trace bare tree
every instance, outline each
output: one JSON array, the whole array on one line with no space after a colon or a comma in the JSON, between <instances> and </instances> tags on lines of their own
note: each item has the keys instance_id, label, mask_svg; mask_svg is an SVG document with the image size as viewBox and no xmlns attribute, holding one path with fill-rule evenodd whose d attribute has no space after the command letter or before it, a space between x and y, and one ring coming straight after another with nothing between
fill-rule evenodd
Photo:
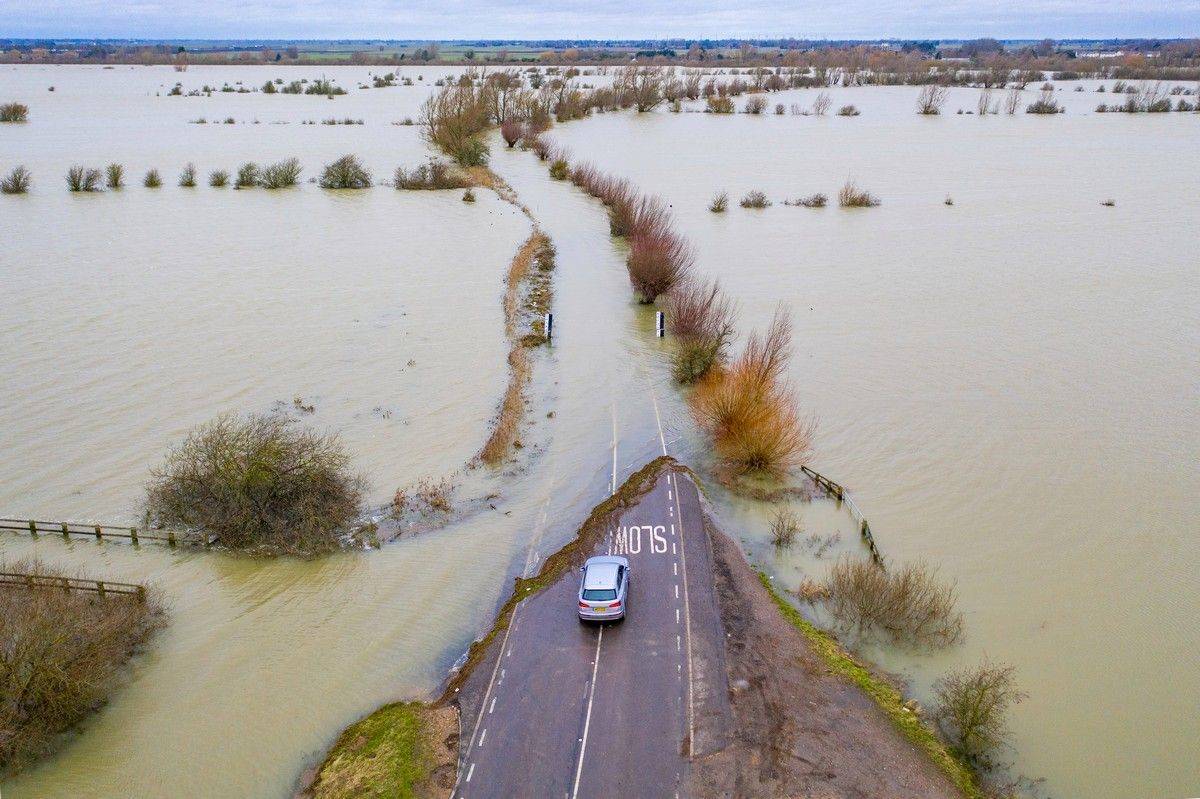
<instances>
[{"instance_id":1,"label":"bare tree","mask_svg":"<svg viewBox=\"0 0 1200 799\"><path fill-rule=\"evenodd\" d=\"M920 91L917 101L917 113L923 115L938 115L948 98L948 89L944 86L933 84L927 84Z\"/></svg>"},{"instance_id":2,"label":"bare tree","mask_svg":"<svg viewBox=\"0 0 1200 799\"><path fill-rule=\"evenodd\" d=\"M991 755L1011 741L1006 715L1011 706L1023 700L1027 696L1016 687L1014 666L985 662L979 665L951 672L940 679L934 686L936 705L934 717L943 733L956 751L970 763L985 768L991 765Z\"/></svg>"},{"instance_id":3,"label":"bare tree","mask_svg":"<svg viewBox=\"0 0 1200 799\"><path fill-rule=\"evenodd\" d=\"M1005 101L1005 112L1009 115L1014 115L1019 107L1021 99L1021 88L1013 87L1006 96Z\"/></svg>"}]
</instances>

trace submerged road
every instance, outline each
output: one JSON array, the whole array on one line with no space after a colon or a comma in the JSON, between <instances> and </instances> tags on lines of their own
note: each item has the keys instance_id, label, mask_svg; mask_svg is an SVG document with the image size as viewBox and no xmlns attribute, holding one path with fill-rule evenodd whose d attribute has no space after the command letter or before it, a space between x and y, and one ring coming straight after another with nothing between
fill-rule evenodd
<instances>
[{"instance_id":1,"label":"submerged road","mask_svg":"<svg viewBox=\"0 0 1200 799\"><path fill-rule=\"evenodd\" d=\"M723 661L723 638L712 581L711 556L696 486L687 475L664 468L650 491L610 524L608 533L591 554L620 554L630 559L630 592L625 620L600 626L580 623L576 614L579 571L571 571L547 589L517 604L506 632L463 686L462 757L454 797L473 799L488 797L676 797L695 749L715 744L728 714Z\"/></svg>"}]
</instances>

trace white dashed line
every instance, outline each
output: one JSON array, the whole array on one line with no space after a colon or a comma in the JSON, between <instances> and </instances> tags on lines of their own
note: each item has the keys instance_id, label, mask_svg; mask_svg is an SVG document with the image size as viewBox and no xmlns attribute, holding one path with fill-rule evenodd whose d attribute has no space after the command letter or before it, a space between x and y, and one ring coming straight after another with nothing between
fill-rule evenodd
<instances>
[{"instance_id":1,"label":"white dashed line","mask_svg":"<svg viewBox=\"0 0 1200 799\"><path fill-rule=\"evenodd\" d=\"M469 783L471 780L475 766L476 764L472 763L465 779L465 782Z\"/></svg>"},{"instance_id":2,"label":"white dashed line","mask_svg":"<svg viewBox=\"0 0 1200 799\"><path fill-rule=\"evenodd\" d=\"M675 611L676 619L676 624L680 623L680 609L676 607Z\"/></svg>"},{"instance_id":3,"label":"white dashed line","mask_svg":"<svg viewBox=\"0 0 1200 799\"><path fill-rule=\"evenodd\" d=\"M678 576L678 562L673 562L673 574L674 576Z\"/></svg>"},{"instance_id":4,"label":"white dashed line","mask_svg":"<svg viewBox=\"0 0 1200 799\"><path fill-rule=\"evenodd\" d=\"M596 653L593 665L593 670L585 718L583 733L573 787L570 799L577 799L586 748L589 729L600 656L603 631L602 625L598 632Z\"/></svg>"},{"instance_id":5,"label":"white dashed line","mask_svg":"<svg viewBox=\"0 0 1200 799\"><path fill-rule=\"evenodd\" d=\"M682 647L682 640L680 635L676 635L677 643L677 651L681 651Z\"/></svg>"},{"instance_id":6,"label":"white dashed line","mask_svg":"<svg viewBox=\"0 0 1200 799\"><path fill-rule=\"evenodd\" d=\"M677 554L676 543L672 541L672 554L675 555Z\"/></svg>"},{"instance_id":7,"label":"white dashed line","mask_svg":"<svg viewBox=\"0 0 1200 799\"><path fill-rule=\"evenodd\" d=\"M679 585L675 583L674 589L675 587L675 597L678 601L679 597Z\"/></svg>"},{"instance_id":8,"label":"white dashed line","mask_svg":"<svg viewBox=\"0 0 1200 799\"><path fill-rule=\"evenodd\" d=\"M496 697L493 697L491 703L488 713L491 714L494 712L496 701Z\"/></svg>"},{"instance_id":9,"label":"white dashed line","mask_svg":"<svg viewBox=\"0 0 1200 799\"><path fill-rule=\"evenodd\" d=\"M485 728L481 736L477 745L478 748L481 748L484 744L486 737L487 729Z\"/></svg>"}]
</instances>

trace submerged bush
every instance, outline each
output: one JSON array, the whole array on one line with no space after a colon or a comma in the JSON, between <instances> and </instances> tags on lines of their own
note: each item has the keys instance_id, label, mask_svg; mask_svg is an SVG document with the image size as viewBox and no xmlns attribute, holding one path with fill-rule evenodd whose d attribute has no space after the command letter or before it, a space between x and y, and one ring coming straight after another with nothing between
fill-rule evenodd
<instances>
[{"instance_id":1,"label":"submerged bush","mask_svg":"<svg viewBox=\"0 0 1200 799\"><path fill-rule=\"evenodd\" d=\"M258 185L261 179L258 166L252 162L248 162L241 165L238 169L235 181L235 188L239 189L252 187ZM274 85L269 82L267 85Z\"/></svg>"},{"instance_id":2,"label":"submerged bush","mask_svg":"<svg viewBox=\"0 0 1200 799\"><path fill-rule=\"evenodd\" d=\"M794 511L787 508L779 508L772 519L770 526L771 542L776 548L786 548L792 546L801 528L799 520Z\"/></svg>"},{"instance_id":3,"label":"submerged bush","mask_svg":"<svg viewBox=\"0 0 1200 799\"><path fill-rule=\"evenodd\" d=\"M730 114L734 113L734 104L732 99L726 96L712 95L706 98L706 111L711 113L720 114Z\"/></svg>"},{"instance_id":4,"label":"submerged bush","mask_svg":"<svg viewBox=\"0 0 1200 799\"><path fill-rule=\"evenodd\" d=\"M880 205L880 200L869 192L858 188L853 181L847 181L839 192L838 198L840 207L849 208L874 207Z\"/></svg>"},{"instance_id":5,"label":"submerged bush","mask_svg":"<svg viewBox=\"0 0 1200 799\"><path fill-rule=\"evenodd\" d=\"M569 165L567 161L561 158L556 158L551 164L549 168L549 174L552 179L559 180L565 180L568 176Z\"/></svg>"},{"instance_id":6,"label":"submerged bush","mask_svg":"<svg viewBox=\"0 0 1200 799\"><path fill-rule=\"evenodd\" d=\"M315 433L283 415L252 415L244 417L224 415L191 431L181 446L169 453L163 465L153 470L146 503L148 516L153 523L196 530L232 548L310 555L335 550L359 517L365 482L350 471L350 458L336 435Z\"/></svg>"},{"instance_id":7,"label":"submerged bush","mask_svg":"<svg viewBox=\"0 0 1200 799\"><path fill-rule=\"evenodd\" d=\"M665 226L636 232L630 239L630 248L627 265L630 280L642 303L649 304L686 278L694 264L694 252L683 238Z\"/></svg>"},{"instance_id":8,"label":"submerged bush","mask_svg":"<svg viewBox=\"0 0 1200 799\"><path fill-rule=\"evenodd\" d=\"M877 633L897 644L912 646L945 646L956 642L962 634L963 624L962 614L955 609L956 593L954 586L938 581L936 569L919 562L884 570L871 561L845 557L833 565L825 581L826 607L841 626L863 633Z\"/></svg>"},{"instance_id":9,"label":"submerged bush","mask_svg":"<svg viewBox=\"0 0 1200 799\"><path fill-rule=\"evenodd\" d=\"M124 169L122 165L115 163L110 163L105 170L107 188L112 189L121 189L124 185Z\"/></svg>"},{"instance_id":10,"label":"submerged bush","mask_svg":"<svg viewBox=\"0 0 1200 799\"><path fill-rule=\"evenodd\" d=\"M263 168L261 172L260 185L267 189L276 189L295 186L302 170L299 160L295 158L289 158Z\"/></svg>"},{"instance_id":11,"label":"submerged bush","mask_svg":"<svg viewBox=\"0 0 1200 799\"><path fill-rule=\"evenodd\" d=\"M744 107L744 113L752 115L760 115L766 109L767 103L766 99L760 95L752 95L746 99Z\"/></svg>"},{"instance_id":12,"label":"submerged bush","mask_svg":"<svg viewBox=\"0 0 1200 799\"><path fill-rule=\"evenodd\" d=\"M812 423L800 419L783 376L791 346L791 325L782 307L776 313L765 334L752 334L740 356L726 369L712 370L697 386L691 397L693 413L701 427L712 436L716 454L724 468L736 473L782 473L807 457L811 447Z\"/></svg>"},{"instance_id":13,"label":"submerged bush","mask_svg":"<svg viewBox=\"0 0 1200 799\"><path fill-rule=\"evenodd\" d=\"M79 165L73 165L69 169L65 178L70 192L95 192L102 191L102 174L100 170Z\"/></svg>"},{"instance_id":14,"label":"submerged bush","mask_svg":"<svg viewBox=\"0 0 1200 799\"><path fill-rule=\"evenodd\" d=\"M1053 89L1042 91L1038 100L1026 106L1026 113L1035 114L1057 114L1066 110L1058 104L1054 96Z\"/></svg>"},{"instance_id":15,"label":"submerged bush","mask_svg":"<svg viewBox=\"0 0 1200 799\"><path fill-rule=\"evenodd\" d=\"M1011 735L1007 720L1009 708L1023 700L1027 696L1016 687L1014 666L985 662L979 665L954 671L939 679L934 685L935 707L934 718L955 753L977 768L987 769L992 765L991 758L994 753L1010 743Z\"/></svg>"},{"instance_id":16,"label":"submerged bush","mask_svg":"<svg viewBox=\"0 0 1200 799\"><path fill-rule=\"evenodd\" d=\"M723 362L726 350L734 335L732 306L720 291L718 283L704 284L691 279L676 284L667 294L664 310L667 328L677 345L673 358L673 372L676 380L684 384L694 383L704 377L709 371Z\"/></svg>"},{"instance_id":17,"label":"submerged bush","mask_svg":"<svg viewBox=\"0 0 1200 799\"><path fill-rule=\"evenodd\" d=\"M744 208L762 209L770 206L771 204L764 192L755 190L744 195L740 201L740 206Z\"/></svg>"},{"instance_id":18,"label":"submerged bush","mask_svg":"<svg viewBox=\"0 0 1200 799\"><path fill-rule=\"evenodd\" d=\"M860 115L860 111L852 104L841 106L837 113L839 116L848 117L856 116Z\"/></svg>"},{"instance_id":19,"label":"submerged bush","mask_svg":"<svg viewBox=\"0 0 1200 799\"><path fill-rule=\"evenodd\" d=\"M31 174L27 168L22 165L13 168L7 176L0 180L0 193L7 194L22 194L27 192L31 184Z\"/></svg>"},{"instance_id":20,"label":"submerged bush","mask_svg":"<svg viewBox=\"0 0 1200 799\"><path fill-rule=\"evenodd\" d=\"M449 155L461 166L480 166L487 163L489 150L480 137L490 124L491 110L483 92L477 89L472 81L445 86L426 100L421 107L421 122L424 127L423 134L427 141L436 146Z\"/></svg>"},{"instance_id":21,"label":"submerged bush","mask_svg":"<svg viewBox=\"0 0 1200 799\"><path fill-rule=\"evenodd\" d=\"M221 188L227 186L229 179L229 175L227 171L223 170L215 170L209 174L209 186L216 188Z\"/></svg>"},{"instance_id":22,"label":"submerged bush","mask_svg":"<svg viewBox=\"0 0 1200 799\"><path fill-rule=\"evenodd\" d=\"M826 207L828 200L827 196L822 193L815 193L808 196L799 198L794 201L789 201L785 200L784 204L794 206L812 208L817 208Z\"/></svg>"},{"instance_id":23,"label":"submerged bush","mask_svg":"<svg viewBox=\"0 0 1200 799\"><path fill-rule=\"evenodd\" d=\"M948 91L946 87L934 84L927 84L920 90L917 101L917 113L923 115L938 115L948 98Z\"/></svg>"},{"instance_id":24,"label":"submerged bush","mask_svg":"<svg viewBox=\"0 0 1200 799\"><path fill-rule=\"evenodd\" d=\"M179 177L179 186L188 188L196 186L196 169L194 165L190 163L185 166Z\"/></svg>"},{"instance_id":25,"label":"submerged bush","mask_svg":"<svg viewBox=\"0 0 1200 799\"><path fill-rule=\"evenodd\" d=\"M325 166L318 184L324 189L363 189L371 186L372 178L370 173L361 163L356 156L348 154Z\"/></svg>"},{"instance_id":26,"label":"submerged bush","mask_svg":"<svg viewBox=\"0 0 1200 799\"><path fill-rule=\"evenodd\" d=\"M146 173L143 179L143 186L149 188L159 188L162 184L161 178L157 169L149 169Z\"/></svg>"},{"instance_id":27,"label":"submerged bush","mask_svg":"<svg viewBox=\"0 0 1200 799\"><path fill-rule=\"evenodd\" d=\"M464 192L462 196L462 201L468 203L472 203L476 202L476 197L472 189L468 188Z\"/></svg>"},{"instance_id":28,"label":"submerged bush","mask_svg":"<svg viewBox=\"0 0 1200 799\"><path fill-rule=\"evenodd\" d=\"M397 189L428 190L468 188L472 182L448 163L438 159L431 159L427 163L408 171L400 166L394 171L393 186Z\"/></svg>"},{"instance_id":29,"label":"submerged bush","mask_svg":"<svg viewBox=\"0 0 1200 799\"><path fill-rule=\"evenodd\" d=\"M129 595L97 594L51 588L22 588L7 586L0 590L0 709L0 774L13 774L64 741L62 734L76 726L102 703L116 685L121 668L162 622L163 611L155 591L148 591L143 602ZM0 571L54 578L76 577L33 560L0 564Z\"/></svg>"},{"instance_id":30,"label":"submerged bush","mask_svg":"<svg viewBox=\"0 0 1200 799\"><path fill-rule=\"evenodd\" d=\"M711 212L716 213L721 213L727 210L729 197L727 192L722 191L716 194L713 198L708 207Z\"/></svg>"},{"instance_id":31,"label":"submerged bush","mask_svg":"<svg viewBox=\"0 0 1200 799\"><path fill-rule=\"evenodd\" d=\"M26 122L28 119L28 107L20 103L12 102L0 105L0 123L9 123Z\"/></svg>"},{"instance_id":32,"label":"submerged bush","mask_svg":"<svg viewBox=\"0 0 1200 799\"><path fill-rule=\"evenodd\" d=\"M511 117L504 120L501 124L500 129L501 135L509 148L513 148L521 138L523 131L523 125L517 120Z\"/></svg>"}]
</instances>

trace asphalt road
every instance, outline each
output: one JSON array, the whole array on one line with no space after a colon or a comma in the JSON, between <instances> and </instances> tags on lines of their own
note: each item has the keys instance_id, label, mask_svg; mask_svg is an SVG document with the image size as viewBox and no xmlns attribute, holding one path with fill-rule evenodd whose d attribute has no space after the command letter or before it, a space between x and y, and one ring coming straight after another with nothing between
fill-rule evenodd
<instances>
[{"instance_id":1,"label":"asphalt road","mask_svg":"<svg viewBox=\"0 0 1200 799\"><path fill-rule=\"evenodd\" d=\"M454 796L463 799L491 797L676 797L695 750L718 743L728 711L724 679L722 635L711 575L711 557L696 486L687 476L666 469L642 500L616 520L594 554L619 554L630 559L630 596L625 620L602 625L580 624L576 612L579 572L570 572L552 586L517 605L507 631L463 686L462 757Z\"/></svg>"}]
</instances>

